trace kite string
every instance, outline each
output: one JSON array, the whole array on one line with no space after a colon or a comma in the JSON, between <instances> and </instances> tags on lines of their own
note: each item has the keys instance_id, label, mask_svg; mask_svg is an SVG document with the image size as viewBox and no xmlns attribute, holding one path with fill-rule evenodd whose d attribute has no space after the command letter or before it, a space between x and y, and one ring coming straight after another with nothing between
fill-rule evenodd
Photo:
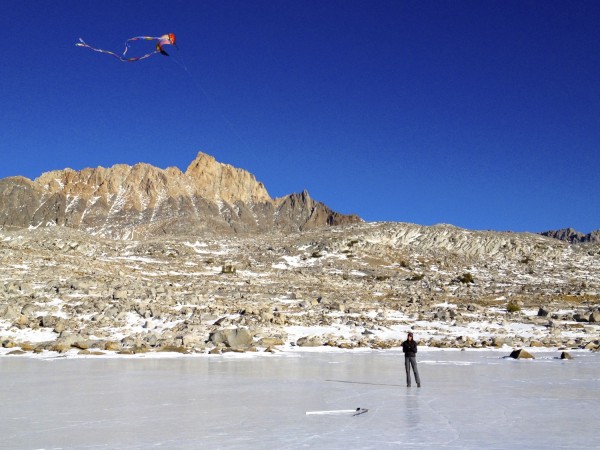
<instances>
[{"instance_id":1,"label":"kite string","mask_svg":"<svg viewBox=\"0 0 600 450\"><path fill-rule=\"evenodd\" d=\"M181 52L177 52L178 58L172 58L172 62L173 61L186 71L190 78L193 84L197 90L201 91L208 101L213 104L214 109L218 112L220 116L227 125L232 133L233 133L244 146L248 146L246 142L238 132L231 121L229 120L218 106L218 104L214 98L210 95L198 81L196 77L192 74L184 60L183 56Z\"/></svg>"}]
</instances>

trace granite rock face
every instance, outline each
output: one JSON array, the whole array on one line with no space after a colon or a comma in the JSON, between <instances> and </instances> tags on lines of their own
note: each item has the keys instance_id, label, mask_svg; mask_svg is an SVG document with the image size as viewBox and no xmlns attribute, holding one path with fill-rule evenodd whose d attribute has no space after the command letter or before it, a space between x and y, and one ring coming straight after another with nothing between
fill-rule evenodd
<instances>
[{"instance_id":1,"label":"granite rock face","mask_svg":"<svg viewBox=\"0 0 600 450\"><path fill-rule=\"evenodd\" d=\"M71 228L104 237L134 239L156 236L206 233L227 234L262 233L276 231L293 232L316 227L361 222L360 217L336 213L322 203L311 199L307 191L272 200L263 184L247 171L217 162L213 157L200 152L184 173L176 167L162 169L142 163L132 166L119 164L109 168L89 168L78 171L70 169L48 172L33 181L23 177L11 177L0 180L0 226L16 229L58 226Z\"/></svg>"}]
</instances>

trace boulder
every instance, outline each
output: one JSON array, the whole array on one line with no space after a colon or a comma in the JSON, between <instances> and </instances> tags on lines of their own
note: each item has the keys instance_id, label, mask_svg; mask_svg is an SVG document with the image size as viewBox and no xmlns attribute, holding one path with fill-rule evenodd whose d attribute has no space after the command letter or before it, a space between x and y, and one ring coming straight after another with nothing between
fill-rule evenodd
<instances>
[{"instance_id":1,"label":"boulder","mask_svg":"<svg viewBox=\"0 0 600 450\"><path fill-rule=\"evenodd\" d=\"M106 341L104 345L104 349L107 351L119 351L122 349L122 345L118 342L112 341Z\"/></svg>"},{"instance_id":2,"label":"boulder","mask_svg":"<svg viewBox=\"0 0 600 450\"><path fill-rule=\"evenodd\" d=\"M513 351L512 351L509 357L516 359L535 359L533 355L523 349L517 349Z\"/></svg>"},{"instance_id":3,"label":"boulder","mask_svg":"<svg viewBox=\"0 0 600 450\"><path fill-rule=\"evenodd\" d=\"M506 339L503 337L497 336L493 336L491 342L492 346L497 347L501 347L506 344Z\"/></svg>"},{"instance_id":4,"label":"boulder","mask_svg":"<svg viewBox=\"0 0 600 450\"><path fill-rule=\"evenodd\" d=\"M231 348L241 348L250 346L252 343L252 336L247 328L236 328L232 329L220 329L210 334L209 341L216 345L221 344Z\"/></svg>"},{"instance_id":5,"label":"boulder","mask_svg":"<svg viewBox=\"0 0 600 450\"><path fill-rule=\"evenodd\" d=\"M285 345L282 339L274 337L264 337L258 341L258 345L262 347L266 347L270 348L281 345Z\"/></svg>"},{"instance_id":6,"label":"boulder","mask_svg":"<svg viewBox=\"0 0 600 450\"><path fill-rule=\"evenodd\" d=\"M88 281L84 280L72 279L74 280L69 280L67 283L70 288L70 289L74 290L89 291L91 287L91 283Z\"/></svg>"},{"instance_id":7,"label":"boulder","mask_svg":"<svg viewBox=\"0 0 600 450\"><path fill-rule=\"evenodd\" d=\"M105 353L101 351L94 351L86 349L82 350L81 349L78 353L78 355L101 356L106 354Z\"/></svg>"},{"instance_id":8,"label":"boulder","mask_svg":"<svg viewBox=\"0 0 600 450\"><path fill-rule=\"evenodd\" d=\"M155 351L160 352L170 352L183 354L187 354L189 353L187 349L183 347L170 345L165 345L167 346L160 347Z\"/></svg>"},{"instance_id":9,"label":"boulder","mask_svg":"<svg viewBox=\"0 0 600 450\"><path fill-rule=\"evenodd\" d=\"M7 355L21 355L26 354L26 352L22 350L18 349L14 350L13 350L7 353Z\"/></svg>"},{"instance_id":10,"label":"boulder","mask_svg":"<svg viewBox=\"0 0 600 450\"><path fill-rule=\"evenodd\" d=\"M21 283L19 286L20 293L23 295L30 296L32 293L33 292L32 287L30 283Z\"/></svg>"},{"instance_id":11,"label":"boulder","mask_svg":"<svg viewBox=\"0 0 600 450\"><path fill-rule=\"evenodd\" d=\"M147 346L152 347L156 347L159 339L158 335L155 333L148 333L143 339L143 341Z\"/></svg>"},{"instance_id":12,"label":"boulder","mask_svg":"<svg viewBox=\"0 0 600 450\"><path fill-rule=\"evenodd\" d=\"M588 322L589 318L589 317L587 314L583 313L576 313L573 315L573 319L577 322Z\"/></svg>"},{"instance_id":13,"label":"boulder","mask_svg":"<svg viewBox=\"0 0 600 450\"><path fill-rule=\"evenodd\" d=\"M284 325L287 323L288 319L288 317L286 313L281 312L277 312L275 315L275 321L277 324Z\"/></svg>"},{"instance_id":14,"label":"boulder","mask_svg":"<svg viewBox=\"0 0 600 450\"><path fill-rule=\"evenodd\" d=\"M322 346L323 342L318 338L313 336L309 337L301 337L301 338L297 340L296 345L300 347L315 347Z\"/></svg>"},{"instance_id":15,"label":"boulder","mask_svg":"<svg viewBox=\"0 0 600 450\"><path fill-rule=\"evenodd\" d=\"M21 293L20 290L20 289L17 283L13 281L14 282L9 282L5 287L6 292L9 294L16 295Z\"/></svg>"},{"instance_id":16,"label":"boulder","mask_svg":"<svg viewBox=\"0 0 600 450\"><path fill-rule=\"evenodd\" d=\"M77 343L79 341L85 340L80 335L67 333L68 332L63 332L55 342L57 344L61 344L70 347Z\"/></svg>"},{"instance_id":17,"label":"boulder","mask_svg":"<svg viewBox=\"0 0 600 450\"><path fill-rule=\"evenodd\" d=\"M187 333L182 334L181 338L183 346L186 347L196 346L200 344L201 342L200 337L197 333L191 332Z\"/></svg>"},{"instance_id":18,"label":"boulder","mask_svg":"<svg viewBox=\"0 0 600 450\"><path fill-rule=\"evenodd\" d=\"M120 288L116 289L115 289L112 295L112 298L115 300L125 300L128 298L128 294L127 290Z\"/></svg>"},{"instance_id":19,"label":"boulder","mask_svg":"<svg viewBox=\"0 0 600 450\"><path fill-rule=\"evenodd\" d=\"M475 344L472 338L468 336L461 336L456 339L456 345L459 347L471 347Z\"/></svg>"},{"instance_id":20,"label":"boulder","mask_svg":"<svg viewBox=\"0 0 600 450\"><path fill-rule=\"evenodd\" d=\"M55 341L46 341L44 342L40 342L36 344L34 349L34 353L41 353L45 351L51 351Z\"/></svg>"},{"instance_id":21,"label":"boulder","mask_svg":"<svg viewBox=\"0 0 600 450\"><path fill-rule=\"evenodd\" d=\"M338 348L343 349L352 349L356 347L356 346L354 343L346 341L344 341L339 343L338 344Z\"/></svg>"},{"instance_id":22,"label":"boulder","mask_svg":"<svg viewBox=\"0 0 600 450\"><path fill-rule=\"evenodd\" d=\"M59 318L55 316L49 315L44 315L46 316L42 316L40 322L40 326L50 328L54 328L57 324L59 320Z\"/></svg>"},{"instance_id":23,"label":"boulder","mask_svg":"<svg viewBox=\"0 0 600 450\"><path fill-rule=\"evenodd\" d=\"M68 352L71 348L71 345L69 345L63 342L57 342L51 346L50 350L53 351L60 353L64 353Z\"/></svg>"},{"instance_id":24,"label":"boulder","mask_svg":"<svg viewBox=\"0 0 600 450\"><path fill-rule=\"evenodd\" d=\"M545 308L544 307L540 307L538 311L537 316L542 317L546 317L549 315L549 311Z\"/></svg>"},{"instance_id":25,"label":"boulder","mask_svg":"<svg viewBox=\"0 0 600 450\"><path fill-rule=\"evenodd\" d=\"M233 265L229 264L227 265L223 265L221 271L222 274L236 274L236 267Z\"/></svg>"},{"instance_id":26,"label":"boulder","mask_svg":"<svg viewBox=\"0 0 600 450\"><path fill-rule=\"evenodd\" d=\"M85 339L79 339L72 344L72 347L82 350L87 350L90 348L90 344L89 340Z\"/></svg>"},{"instance_id":27,"label":"boulder","mask_svg":"<svg viewBox=\"0 0 600 450\"><path fill-rule=\"evenodd\" d=\"M22 328L28 325L29 320L28 316L21 314L14 320L13 324L19 328Z\"/></svg>"},{"instance_id":28,"label":"boulder","mask_svg":"<svg viewBox=\"0 0 600 450\"><path fill-rule=\"evenodd\" d=\"M120 342L121 342L123 348L131 348L140 345L140 340L138 337L130 335L131 336L126 336L122 338Z\"/></svg>"},{"instance_id":29,"label":"boulder","mask_svg":"<svg viewBox=\"0 0 600 450\"><path fill-rule=\"evenodd\" d=\"M103 314L105 317L113 319L119 314L119 309L115 306L111 305L106 308Z\"/></svg>"},{"instance_id":30,"label":"boulder","mask_svg":"<svg viewBox=\"0 0 600 450\"><path fill-rule=\"evenodd\" d=\"M53 328L53 331L59 334L63 332L64 331L66 327L65 322L63 319L61 319L57 321Z\"/></svg>"},{"instance_id":31,"label":"boulder","mask_svg":"<svg viewBox=\"0 0 600 450\"><path fill-rule=\"evenodd\" d=\"M12 321L18 318L20 315L19 311L12 305L0 305L0 319L2 319Z\"/></svg>"},{"instance_id":32,"label":"boulder","mask_svg":"<svg viewBox=\"0 0 600 450\"><path fill-rule=\"evenodd\" d=\"M334 312L339 312L343 313L346 312L346 305L344 305L344 303L338 301L334 301L329 305L329 309Z\"/></svg>"},{"instance_id":33,"label":"boulder","mask_svg":"<svg viewBox=\"0 0 600 450\"><path fill-rule=\"evenodd\" d=\"M572 357L568 352L564 351L561 354L560 359L565 359L569 360L573 358Z\"/></svg>"},{"instance_id":34,"label":"boulder","mask_svg":"<svg viewBox=\"0 0 600 450\"><path fill-rule=\"evenodd\" d=\"M32 351L35 349L35 345L33 343L29 342L24 342L20 344L21 351L22 350L28 352L28 351Z\"/></svg>"},{"instance_id":35,"label":"boulder","mask_svg":"<svg viewBox=\"0 0 600 450\"><path fill-rule=\"evenodd\" d=\"M260 320L263 322L272 322L274 318L274 314L269 310L262 310L260 313Z\"/></svg>"},{"instance_id":36,"label":"boulder","mask_svg":"<svg viewBox=\"0 0 600 450\"><path fill-rule=\"evenodd\" d=\"M598 310L596 310L591 313L588 320L591 323L600 323L600 311Z\"/></svg>"},{"instance_id":37,"label":"boulder","mask_svg":"<svg viewBox=\"0 0 600 450\"><path fill-rule=\"evenodd\" d=\"M133 349L129 348L125 349L123 349L117 352L117 354L122 355L131 355L135 354L135 351Z\"/></svg>"},{"instance_id":38,"label":"boulder","mask_svg":"<svg viewBox=\"0 0 600 450\"><path fill-rule=\"evenodd\" d=\"M23 306L21 310L21 315L26 316L32 316L34 315L36 311L36 307L32 304L27 304Z\"/></svg>"},{"instance_id":39,"label":"boulder","mask_svg":"<svg viewBox=\"0 0 600 450\"><path fill-rule=\"evenodd\" d=\"M147 353L150 351L147 347L143 346L134 346L134 347L129 350L131 350L133 354L142 354Z\"/></svg>"}]
</instances>

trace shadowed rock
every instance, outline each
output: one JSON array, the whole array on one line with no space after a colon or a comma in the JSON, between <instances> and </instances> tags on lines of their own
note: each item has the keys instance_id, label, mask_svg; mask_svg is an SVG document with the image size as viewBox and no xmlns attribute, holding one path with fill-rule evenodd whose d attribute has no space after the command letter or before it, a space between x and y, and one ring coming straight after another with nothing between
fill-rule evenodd
<instances>
[{"instance_id":1,"label":"shadowed rock","mask_svg":"<svg viewBox=\"0 0 600 450\"><path fill-rule=\"evenodd\" d=\"M511 352L510 357L516 359L535 359L533 355L525 350L523 349L518 349Z\"/></svg>"}]
</instances>

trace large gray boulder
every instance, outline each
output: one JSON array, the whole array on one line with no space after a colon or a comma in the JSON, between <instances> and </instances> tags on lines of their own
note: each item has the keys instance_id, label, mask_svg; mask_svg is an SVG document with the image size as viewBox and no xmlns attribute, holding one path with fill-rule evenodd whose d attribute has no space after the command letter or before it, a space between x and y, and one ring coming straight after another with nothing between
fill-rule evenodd
<instances>
[{"instance_id":1,"label":"large gray boulder","mask_svg":"<svg viewBox=\"0 0 600 450\"><path fill-rule=\"evenodd\" d=\"M251 334L247 328L236 328L232 329L220 329L210 334L209 339L215 345L223 344L228 347L235 348L241 348L248 347L252 344L253 338Z\"/></svg>"},{"instance_id":2,"label":"large gray boulder","mask_svg":"<svg viewBox=\"0 0 600 450\"><path fill-rule=\"evenodd\" d=\"M21 314L25 316L30 317L34 315L36 313L37 309L33 304L28 303L22 307Z\"/></svg>"},{"instance_id":3,"label":"large gray boulder","mask_svg":"<svg viewBox=\"0 0 600 450\"><path fill-rule=\"evenodd\" d=\"M40 322L40 326L48 328L55 328L59 323L63 321L64 320L60 318L52 315L46 315L41 317Z\"/></svg>"},{"instance_id":4,"label":"large gray boulder","mask_svg":"<svg viewBox=\"0 0 600 450\"><path fill-rule=\"evenodd\" d=\"M20 314L18 310L15 306L8 304L10 305L0 305L0 319L2 319L12 321L16 319L20 316Z\"/></svg>"}]
</instances>

